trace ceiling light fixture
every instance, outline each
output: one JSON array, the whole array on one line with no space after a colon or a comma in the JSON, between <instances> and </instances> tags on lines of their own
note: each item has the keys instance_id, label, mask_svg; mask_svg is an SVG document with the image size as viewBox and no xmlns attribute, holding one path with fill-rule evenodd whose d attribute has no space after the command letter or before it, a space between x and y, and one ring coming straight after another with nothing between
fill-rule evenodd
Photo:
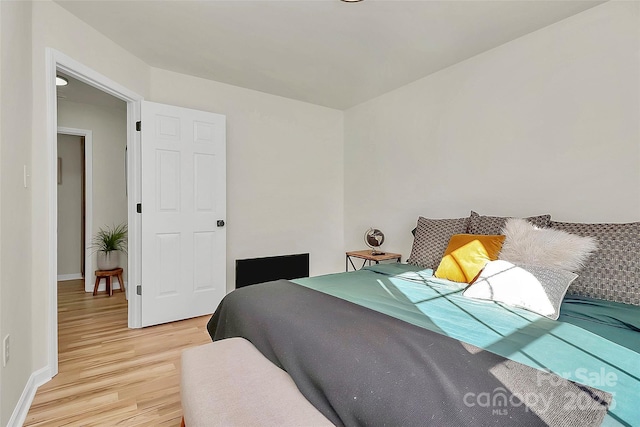
<instances>
[{"instance_id":1,"label":"ceiling light fixture","mask_svg":"<svg viewBox=\"0 0 640 427\"><path fill-rule=\"evenodd\" d=\"M350 3L354 3L362 1L363 0L340 0L343 2Z\"/></svg>"},{"instance_id":2,"label":"ceiling light fixture","mask_svg":"<svg viewBox=\"0 0 640 427\"><path fill-rule=\"evenodd\" d=\"M58 76L56 76L56 86L64 86L68 85L68 81L66 78Z\"/></svg>"}]
</instances>

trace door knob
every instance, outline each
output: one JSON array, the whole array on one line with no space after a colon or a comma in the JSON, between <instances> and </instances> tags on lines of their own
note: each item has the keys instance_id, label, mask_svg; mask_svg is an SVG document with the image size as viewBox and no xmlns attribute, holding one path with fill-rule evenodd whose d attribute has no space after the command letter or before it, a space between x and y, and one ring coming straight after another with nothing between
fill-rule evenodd
<instances>
[{"instance_id":1,"label":"door knob","mask_svg":"<svg viewBox=\"0 0 640 427\"><path fill-rule=\"evenodd\" d=\"M225 226L225 221L223 220L217 220L217 225L218 227L222 227Z\"/></svg>"}]
</instances>

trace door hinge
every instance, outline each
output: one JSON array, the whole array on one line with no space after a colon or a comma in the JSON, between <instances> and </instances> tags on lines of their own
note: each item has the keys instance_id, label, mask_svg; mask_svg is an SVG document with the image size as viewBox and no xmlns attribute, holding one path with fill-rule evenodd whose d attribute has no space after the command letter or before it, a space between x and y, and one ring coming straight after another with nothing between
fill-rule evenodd
<instances>
[{"instance_id":1,"label":"door hinge","mask_svg":"<svg viewBox=\"0 0 640 427\"><path fill-rule=\"evenodd\" d=\"M137 285L136 290L136 294L138 295L142 295L142 289L141 285Z\"/></svg>"},{"instance_id":2,"label":"door hinge","mask_svg":"<svg viewBox=\"0 0 640 427\"><path fill-rule=\"evenodd\" d=\"M137 213L142 213L142 205L143 204L139 203L136 205L136 209Z\"/></svg>"},{"instance_id":3,"label":"door hinge","mask_svg":"<svg viewBox=\"0 0 640 427\"><path fill-rule=\"evenodd\" d=\"M141 121L137 121L136 124L136 131L141 131Z\"/></svg>"}]
</instances>

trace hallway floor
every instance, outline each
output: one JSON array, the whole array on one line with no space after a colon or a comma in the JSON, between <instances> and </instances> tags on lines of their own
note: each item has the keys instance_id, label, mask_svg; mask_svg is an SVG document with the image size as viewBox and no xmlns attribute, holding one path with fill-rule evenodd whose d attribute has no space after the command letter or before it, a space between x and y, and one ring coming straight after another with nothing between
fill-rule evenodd
<instances>
[{"instance_id":1,"label":"hallway floor","mask_svg":"<svg viewBox=\"0 0 640 427\"><path fill-rule=\"evenodd\" d=\"M84 292L82 280L58 282L59 374L38 389L24 426L179 426L182 415L179 388L180 356L183 349L212 341L206 330L207 316L140 329L127 329L127 303L124 292L116 290L111 297L102 292L95 296Z\"/></svg>"}]
</instances>

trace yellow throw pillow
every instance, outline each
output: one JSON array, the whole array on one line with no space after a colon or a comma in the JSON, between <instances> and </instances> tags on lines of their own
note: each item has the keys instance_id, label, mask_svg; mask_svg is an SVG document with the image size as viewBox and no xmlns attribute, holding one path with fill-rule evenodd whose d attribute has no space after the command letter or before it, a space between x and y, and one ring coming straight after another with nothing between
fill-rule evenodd
<instances>
[{"instance_id":1,"label":"yellow throw pillow","mask_svg":"<svg viewBox=\"0 0 640 427\"><path fill-rule=\"evenodd\" d=\"M458 234L452 236L445 251L444 255L435 273L436 277L462 283L472 283L485 266L487 262L497 260L505 238L505 235L484 235Z\"/></svg>"}]
</instances>

